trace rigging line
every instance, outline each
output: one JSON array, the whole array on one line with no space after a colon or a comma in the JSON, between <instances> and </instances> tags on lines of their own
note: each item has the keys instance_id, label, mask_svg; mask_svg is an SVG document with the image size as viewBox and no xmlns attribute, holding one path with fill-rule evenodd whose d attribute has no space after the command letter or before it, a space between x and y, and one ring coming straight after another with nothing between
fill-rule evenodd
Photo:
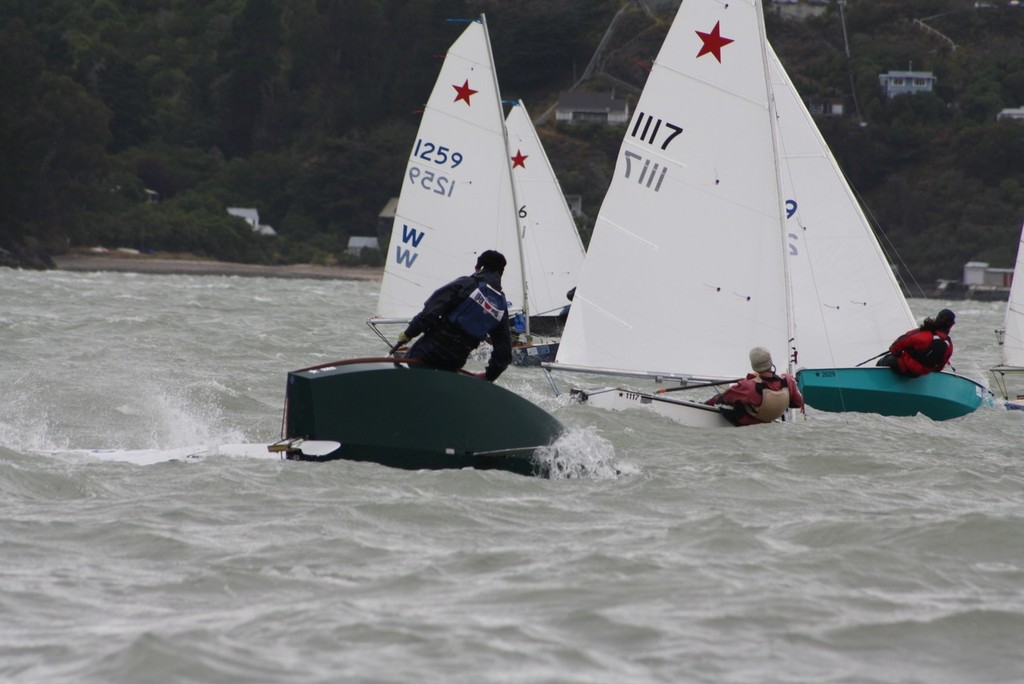
<instances>
[{"instance_id":1,"label":"rigging line","mask_svg":"<svg viewBox=\"0 0 1024 684\"><path fill-rule=\"evenodd\" d=\"M856 113L858 122L861 127L866 126L859 107L859 101L857 95L854 75L852 65L851 56L844 12L845 0L839 0L838 3L839 14L843 35L847 69L850 82L851 95Z\"/></svg>"},{"instance_id":2,"label":"rigging line","mask_svg":"<svg viewBox=\"0 0 1024 684\"><path fill-rule=\"evenodd\" d=\"M843 168L836 159L835 167L858 203L866 218L870 219L869 226L888 248L883 247L883 255L891 262L894 257L901 267L894 275L897 280L908 293L913 292L902 273L907 272L921 298L926 296L923 289L914 277L908 266L888 236L881 227L880 223L863 197ZM819 135L827 148L829 143L821 136L819 130Z\"/></svg>"},{"instance_id":3,"label":"rigging line","mask_svg":"<svg viewBox=\"0 0 1024 684\"><path fill-rule=\"evenodd\" d=\"M882 229L880 224L866 203L863 197L855 187L842 169L840 169L848 185L857 198L865 214L870 216L875 231L883 240L888 249L883 251L887 258L894 255L902 267L894 275L905 290L909 293L911 289L902 272L907 272L921 297L925 296L924 292L893 243ZM860 111L857 95L845 20L843 9L845 5L844 0L839 0L838 5L845 46L846 63L851 85L851 93L859 125L862 127L866 126Z\"/></svg>"},{"instance_id":4,"label":"rigging line","mask_svg":"<svg viewBox=\"0 0 1024 684\"><path fill-rule=\"evenodd\" d=\"M373 321L369 320L368 319L367 324L380 339L390 348L391 344L384 334L377 328Z\"/></svg>"}]
</instances>

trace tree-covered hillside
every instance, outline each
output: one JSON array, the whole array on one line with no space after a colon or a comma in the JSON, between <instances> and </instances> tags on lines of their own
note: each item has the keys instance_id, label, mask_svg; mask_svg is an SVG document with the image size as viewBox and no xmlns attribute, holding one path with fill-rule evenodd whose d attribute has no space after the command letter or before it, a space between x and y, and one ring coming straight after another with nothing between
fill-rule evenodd
<instances>
[{"instance_id":1,"label":"tree-covered hillside","mask_svg":"<svg viewBox=\"0 0 1024 684\"><path fill-rule=\"evenodd\" d=\"M621 0L136 0L7 0L0 5L0 133L0 248L51 253L74 246L99 244L194 253L223 259L267 262L343 260L348 236L375 233L377 213L398 190L423 104L434 82L443 52L462 28L444 20L486 13L503 95L523 99L536 118L582 75L616 12L627 6L591 78L578 88L608 90L635 100L672 18L672 9L656 14ZM803 94L844 98L847 116L818 122L873 217L918 281L959 277L962 263L973 258L1010 266L1024 208L1024 126L994 120L1000 108L1024 106L1024 8L1004 6L977 11L968 0L851 0L845 7L845 39L837 5L806 21L782 20L767 6L769 36ZM611 175L623 129L596 127L568 128L546 123L539 130L565 192L583 195L587 234ZM910 65L938 75L937 92L883 101L877 74ZM280 236L263 238L224 211L226 206L253 206ZM150 204L146 190L158 192L162 201Z\"/></svg>"},{"instance_id":2,"label":"tree-covered hillside","mask_svg":"<svg viewBox=\"0 0 1024 684\"><path fill-rule=\"evenodd\" d=\"M842 119L818 119L819 126L868 210L914 276L924 284L938 278L960 279L965 261L979 260L1006 267L1013 266L1024 210L1024 122L996 121L1000 109L1024 107L1024 8L1000 3L998 7L976 9L971 1L910 0L886 2L863 0L846 6L845 21L850 57L846 57L843 27L836 4L823 16L802 22L770 22L769 35L802 95L844 96L848 116ZM933 72L937 78L935 93L883 98L878 77L882 72L911 69Z\"/></svg>"}]
</instances>

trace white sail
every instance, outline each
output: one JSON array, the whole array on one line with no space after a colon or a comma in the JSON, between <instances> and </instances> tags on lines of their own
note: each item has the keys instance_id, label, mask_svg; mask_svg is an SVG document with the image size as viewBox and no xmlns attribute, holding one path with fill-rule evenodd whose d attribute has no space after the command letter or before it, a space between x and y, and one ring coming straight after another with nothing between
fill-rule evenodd
<instances>
[{"instance_id":1,"label":"white sail","mask_svg":"<svg viewBox=\"0 0 1024 684\"><path fill-rule=\"evenodd\" d=\"M768 86L763 21L758 1L735 1L688 0L682 3L652 69L623 142L611 184L600 211L555 365L677 377L732 378L747 371L747 356L752 345L766 346L777 360L787 359L790 334L781 205Z\"/></svg>"},{"instance_id":2,"label":"white sail","mask_svg":"<svg viewBox=\"0 0 1024 684\"><path fill-rule=\"evenodd\" d=\"M576 286L585 253L576 225L556 177L524 105L520 102L512 107L506 119L509 150L512 163L512 177L517 189L518 211L528 287L529 309L531 316L557 315L568 302L566 292Z\"/></svg>"},{"instance_id":3,"label":"white sail","mask_svg":"<svg viewBox=\"0 0 1024 684\"><path fill-rule=\"evenodd\" d=\"M786 222L798 365L809 367L853 367L885 351L897 335L916 326L914 318L869 224L833 156L788 75L769 44L769 71L776 104L781 176L787 218Z\"/></svg>"},{"instance_id":4,"label":"white sail","mask_svg":"<svg viewBox=\"0 0 1024 684\"><path fill-rule=\"evenodd\" d=\"M893 415L923 414L940 421L965 415L982 405L985 389L973 381L951 373L934 373L914 384L884 368L856 368L886 351L892 339L914 326L912 315L865 217L787 75L766 41L760 0L687 0L682 3L643 92L624 141L613 180L600 213L555 364L548 368L684 379L681 390L701 379L719 380L743 374L750 347L767 346L778 367L801 367L796 376L807 404L826 411L861 411ZM725 418L699 403L631 389L573 390L580 399L612 410L644 405L685 425L729 425Z\"/></svg>"},{"instance_id":5,"label":"white sail","mask_svg":"<svg viewBox=\"0 0 1024 684\"><path fill-rule=\"evenodd\" d=\"M1004 320L1004 331L1002 350L1002 361L1004 366L1020 367L1024 368L1024 228L1022 228L1021 240L1018 249L1012 282Z\"/></svg>"},{"instance_id":6,"label":"white sail","mask_svg":"<svg viewBox=\"0 0 1024 684\"><path fill-rule=\"evenodd\" d=\"M1018 409L1024 406L1024 226L1022 229L1009 296L1004 316L1004 324L1002 329L996 331L1001 347L1001 363L989 370L994 387L1001 397L1007 400L1006 407Z\"/></svg>"},{"instance_id":7,"label":"white sail","mask_svg":"<svg viewBox=\"0 0 1024 684\"><path fill-rule=\"evenodd\" d=\"M409 319L420 311L430 293L457 277L471 273L478 254L491 248L502 252L508 261L502 283L512 310L524 308L524 288L504 124L504 116L484 16L471 22L449 49L423 113L421 124L408 162L394 222L376 314L377 319Z\"/></svg>"}]
</instances>

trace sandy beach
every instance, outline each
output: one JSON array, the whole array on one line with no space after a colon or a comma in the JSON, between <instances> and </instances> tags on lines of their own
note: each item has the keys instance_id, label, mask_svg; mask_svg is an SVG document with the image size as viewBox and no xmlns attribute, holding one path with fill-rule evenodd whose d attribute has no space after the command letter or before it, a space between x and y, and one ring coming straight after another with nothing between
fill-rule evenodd
<instances>
[{"instance_id":1,"label":"sandy beach","mask_svg":"<svg viewBox=\"0 0 1024 684\"><path fill-rule=\"evenodd\" d=\"M359 267L325 266L309 264L296 264L276 266L238 263L163 255L138 255L113 252L103 253L88 253L77 252L52 257L58 269L70 271L112 271L159 274L219 275L261 277L365 280L381 280L383 268Z\"/></svg>"}]
</instances>

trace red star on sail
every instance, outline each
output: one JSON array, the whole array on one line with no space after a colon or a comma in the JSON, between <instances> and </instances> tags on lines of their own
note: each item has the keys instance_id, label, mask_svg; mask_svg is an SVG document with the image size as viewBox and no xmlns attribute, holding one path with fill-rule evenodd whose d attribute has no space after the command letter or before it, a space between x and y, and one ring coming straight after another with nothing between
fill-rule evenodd
<instances>
[{"instance_id":1,"label":"red star on sail","mask_svg":"<svg viewBox=\"0 0 1024 684\"><path fill-rule=\"evenodd\" d=\"M456 90L457 94L454 101L455 102L462 100L469 106L471 105L470 98L472 95L477 93L479 91L471 89L468 85L468 78L462 86L453 85L452 87Z\"/></svg>"},{"instance_id":2,"label":"red star on sail","mask_svg":"<svg viewBox=\"0 0 1024 684\"><path fill-rule=\"evenodd\" d=\"M523 155L521 151L517 149L517 154L511 158L513 165L513 169L517 167L521 167L525 169L525 161L528 157L528 155Z\"/></svg>"},{"instance_id":3,"label":"red star on sail","mask_svg":"<svg viewBox=\"0 0 1024 684\"><path fill-rule=\"evenodd\" d=\"M698 58L706 54L712 54L721 64L721 49L735 40L722 37L720 33L720 22L716 22L715 26L710 33L696 31L697 35L701 38L703 45L696 57Z\"/></svg>"}]
</instances>

